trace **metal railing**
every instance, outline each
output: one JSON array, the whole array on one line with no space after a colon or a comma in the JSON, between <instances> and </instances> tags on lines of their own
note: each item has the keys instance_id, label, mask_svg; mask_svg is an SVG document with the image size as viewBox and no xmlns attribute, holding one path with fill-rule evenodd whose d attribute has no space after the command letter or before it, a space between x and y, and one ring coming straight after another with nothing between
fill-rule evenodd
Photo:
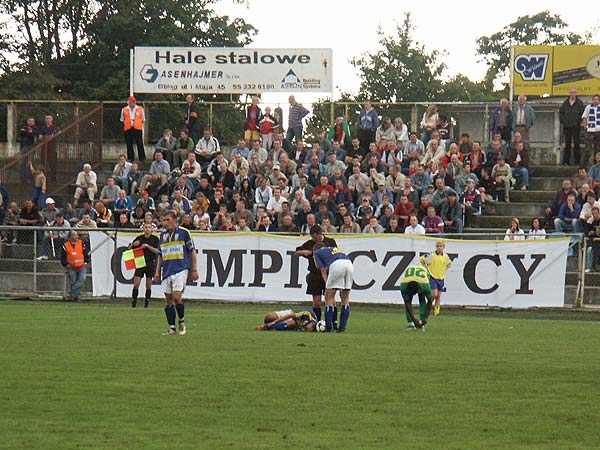
<instances>
[{"instance_id":1,"label":"metal railing","mask_svg":"<svg viewBox=\"0 0 600 450\"><path fill-rule=\"evenodd\" d=\"M0 244L0 292L27 296L62 296L66 290L65 273L60 262L60 251L69 229L64 228L33 226L1 226L0 233L2 240ZM585 270L590 265L589 257L594 256L588 250L588 244L581 234L549 234L547 238L569 236L570 240L566 271L565 294L566 303L578 307L583 307L597 302L600 297L600 273ZM446 239L471 240L504 240L505 234L501 232L496 233L472 233L436 235L430 237L442 237ZM114 247L114 254L117 254L117 246L118 234L122 232L138 232L133 229L76 229L84 236L88 233L104 233L103 240L111 240ZM91 268L88 272L83 291L83 295L91 295ZM57 236L54 240L50 236L50 232L63 233L63 237ZM113 276L114 289L112 293L116 292L116 280ZM600 258L593 260L600 264ZM121 263L114 260L110 264ZM210 233L229 233L211 231ZM361 235L350 235L355 238Z\"/></svg>"}]
</instances>

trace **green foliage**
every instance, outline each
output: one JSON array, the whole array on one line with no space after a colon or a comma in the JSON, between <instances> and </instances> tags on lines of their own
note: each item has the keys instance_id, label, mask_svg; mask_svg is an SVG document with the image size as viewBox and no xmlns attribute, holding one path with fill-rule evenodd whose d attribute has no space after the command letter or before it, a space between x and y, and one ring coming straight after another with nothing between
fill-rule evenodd
<instances>
[{"instance_id":1,"label":"green foliage","mask_svg":"<svg viewBox=\"0 0 600 450\"><path fill-rule=\"evenodd\" d=\"M543 449L590 449L598 447L600 414L597 378L600 368L596 340L598 314L587 313L578 320L547 320L578 317L573 311L505 313L455 313L447 312L431 320L426 333L404 331L405 319L400 307L378 309L353 306L348 330L344 335L292 332L259 332L252 330L275 305L186 305L187 336L160 336L166 328L162 302L157 300L148 310L106 303L77 304L0 301L0 341L4 343L0 356L2 405L0 412L3 448L18 449L108 448L255 449L259 448L364 449L380 448Z\"/></svg>"},{"instance_id":2,"label":"green foliage","mask_svg":"<svg viewBox=\"0 0 600 450\"><path fill-rule=\"evenodd\" d=\"M486 87L491 90L495 81L505 78L509 75L510 61L510 50L513 45L548 45L571 44L581 44L585 42L583 37L568 30L568 24L557 14L553 14L546 10L533 15L521 16L514 22L506 26L499 31L489 36L483 36L477 39L477 53L488 66L485 81Z\"/></svg>"}]
</instances>

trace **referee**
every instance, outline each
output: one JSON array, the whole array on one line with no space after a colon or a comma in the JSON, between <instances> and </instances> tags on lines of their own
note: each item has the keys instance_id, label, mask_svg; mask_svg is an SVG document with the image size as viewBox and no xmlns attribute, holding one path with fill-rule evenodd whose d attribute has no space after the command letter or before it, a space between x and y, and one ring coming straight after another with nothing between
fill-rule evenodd
<instances>
[{"instance_id":1,"label":"referee","mask_svg":"<svg viewBox=\"0 0 600 450\"><path fill-rule=\"evenodd\" d=\"M307 241L302 245L296 248L295 254L305 257L308 261L307 288L306 293L312 296L313 306L313 311L317 317L317 321L321 320L322 310L321 311L322 297L325 292L325 282L320 271L317 267L313 255L313 248L318 243L322 243L327 247L337 247L337 243L334 239L324 236L320 225L314 225L310 230L311 239ZM334 328L337 329L337 305L334 309Z\"/></svg>"},{"instance_id":2,"label":"referee","mask_svg":"<svg viewBox=\"0 0 600 450\"><path fill-rule=\"evenodd\" d=\"M134 282L132 292L132 308L136 308L139 289L142 277L146 277L145 301L144 306L146 309L149 305L151 294L152 281L155 273L156 257L158 250L159 238L152 234L152 224L147 223L143 225L143 234L136 237L130 245L130 248L136 248L141 247L144 251L144 255L146 266L135 270L134 277Z\"/></svg>"}]
</instances>

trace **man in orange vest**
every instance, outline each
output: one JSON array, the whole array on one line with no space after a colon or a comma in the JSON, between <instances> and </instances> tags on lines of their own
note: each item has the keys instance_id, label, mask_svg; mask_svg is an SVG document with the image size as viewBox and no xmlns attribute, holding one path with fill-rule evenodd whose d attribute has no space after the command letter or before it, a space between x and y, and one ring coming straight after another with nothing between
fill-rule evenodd
<instances>
[{"instance_id":1,"label":"man in orange vest","mask_svg":"<svg viewBox=\"0 0 600 450\"><path fill-rule=\"evenodd\" d=\"M145 115L143 107L136 104L136 98L131 95L128 99L128 104L121 111L120 121L123 123L125 140L127 148L128 160L133 163L135 156L133 148L134 141L137 147L139 160L144 162L145 158L145 153L142 136L143 125L145 121Z\"/></svg>"},{"instance_id":2,"label":"man in orange vest","mask_svg":"<svg viewBox=\"0 0 600 450\"><path fill-rule=\"evenodd\" d=\"M61 255L61 263L66 269L66 273L70 286L69 294L64 296L64 301L79 301L81 289L83 287L86 277L86 263L90 262L89 252L87 246L79 237L77 231L73 230L69 232L69 240L63 245Z\"/></svg>"}]
</instances>

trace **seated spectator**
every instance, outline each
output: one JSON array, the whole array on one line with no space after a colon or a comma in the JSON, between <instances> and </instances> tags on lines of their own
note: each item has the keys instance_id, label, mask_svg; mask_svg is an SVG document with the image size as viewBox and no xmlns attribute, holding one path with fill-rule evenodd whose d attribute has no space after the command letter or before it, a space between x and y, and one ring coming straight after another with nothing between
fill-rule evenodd
<instances>
[{"instance_id":1,"label":"seated spectator","mask_svg":"<svg viewBox=\"0 0 600 450\"><path fill-rule=\"evenodd\" d=\"M313 191L312 199L310 200L315 201L319 196L320 198L321 193L323 190L327 190L329 192L330 196L333 196L334 190L333 186L330 185L327 176L321 176L320 180L320 184L315 187Z\"/></svg>"},{"instance_id":2,"label":"seated spectator","mask_svg":"<svg viewBox=\"0 0 600 450\"><path fill-rule=\"evenodd\" d=\"M433 138L429 143L426 150L424 155L421 161L421 164L427 164L431 161L435 161L439 165L446 153L445 148L440 146L439 141Z\"/></svg>"},{"instance_id":3,"label":"seated spectator","mask_svg":"<svg viewBox=\"0 0 600 450\"><path fill-rule=\"evenodd\" d=\"M402 167L403 154L401 149L398 149L398 144L394 141L388 141L382 149L381 158L381 162L385 169L385 174L389 173L390 168L395 167Z\"/></svg>"},{"instance_id":4,"label":"seated spectator","mask_svg":"<svg viewBox=\"0 0 600 450\"><path fill-rule=\"evenodd\" d=\"M6 211L4 220L3 225L10 226L16 226L21 225L20 218L20 212L18 206L16 202L10 202ZM18 230L14 230L10 231L2 231L2 242L7 242L11 244L16 244L18 239Z\"/></svg>"},{"instance_id":5,"label":"seated spectator","mask_svg":"<svg viewBox=\"0 0 600 450\"><path fill-rule=\"evenodd\" d=\"M124 189L119 190L117 195L117 199L114 203L114 210L115 214L120 214L124 213L128 215L132 213L134 208L132 199L129 197Z\"/></svg>"},{"instance_id":6,"label":"seated spectator","mask_svg":"<svg viewBox=\"0 0 600 450\"><path fill-rule=\"evenodd\" d=\"M454 178L454 182L455 184L454 189L459 195L465 190L467 185L467 181L470 179L474 181L476 186L479 182L478 176L471 172L471 167L469 163L465 163L461 174Z\"/></svg>"},{"instance_id":7,"label":"seated spectator","mask_svg":"<svg viewBox=\"0 0 600 450\"><path fill-rule=\"evenodd\" d=\"M219 230L225 223L225 218L231 218L231 215L228 210L226 203L220 203L214 213L212 220L212 226L213 230Z\"/></svg>"},{"instance_id":8,"label":"seated spectator","mask_svg":"<svg viewBox=\"0 0 600 450\"><path fill-rule=\"evenodd\" d=\"M336 153L331 153L327 156L328 162L325 167L324 175L328 177L332 177L334 173L339 170L342 174L346 168L342 161L338 161Z\"/></svg>"},{"instance_id":9,"label":"seated spectator","mask_svg":"<svg viewBox=\"0 0 600 450\"><path fill-rule=\"evenodd\" d=\"M487 152L486 157L485 167L491 171L498 161L499 157L507 158L499 142L493 142L491 150Z\"/></svg>"},{"instance_id":10,"label":"seated spectator","mask_svg":"<svg viewBox=\"0 0 600 450\"><path fill-rule=\"evenodd\" d=\"M154 160L151 164L150 169L148 174L143 176L140 187L140 190L147 190L151 186L155 188L159 188L166 184L170 174L170 166L168 162L164 160L161 152L156 152L154 156Z\"/></svg>"},{"instance_id":11,"label":"seated spectator","mask_svg":"<svg viewBox=\"0 0 600 450\"><path fill-rule=\"evenodd\" d=\"M220 145L217 139L213 135L211 129L204 129L203 136L195 145L194 151L195 153L197 162L199 163L203 170L206 170L221 152ZM242 149L246 149L245 141L241 140L242 144ZM232 150L231 157L234 157L234 152ZM238 141L238 147L240 145Z\"/></svg>"},{"instance_id":12,"label":"seated spectator","mask_svg":"<svg viewBox=\"0 0 600 450\"><path fill-rule=\"evenodd\" d=\"M174 196L170 203L170 210L174 209L176 205L185 213L189 213L191 210L191 204L188 198L185 197L181 189L175 188L174 192Z\"/></svg>"},{"instance_id":13,"label":"seated spectator","mask_svg":"<svg viewBox=\"0 0 600 450\"><path fill-rule=\"evenodd\" d=\"M406 181L406 176L400 172L397 166L391 166L389 169L389 175L385 178L386 188L391 190L393 194L392 201L398 201L401 194L404 189Z\"/></svg>"},{"instance_id":14,"label":"seated spectator","mask_svg":"<svg viewBox=\"0 0 600 450\"><path fill-rule=\"evenodd\" d=\"M432 196L427 194L421 197L420 203L415 211L419 221L422 221L427 214L428 208L433 205L431 204Z\"/></svg>"},{"instance_id":15,"label":"seated spectator","mask_svg":"<svg viewBox=\"0 0 600 450\"><path fill-rule=\"evenodd\" d=\"M435 190L432 195L431 202L434 207L436 211L441 211L442 205L448 202L451 194L457 194L451 187L445 185L443 180L441 177L436 179Z\"/></svg>"},{"instance_id":16,"label":"seated spectator","mask_svg":"<svg viewBox=\"0 0 600 450\"><path fill-rule=\"evenodd\" d=\"M281 223L278 228L278 231L288 233L295 233L299 232L297 227L293 222L293 217L289 214L287 214L282 217L281 222Z\"/></svg>"},{"instance_id":17,"label":"seated spectator","mask_svg":"<svg viewBox=\"0 0 600 450\"><path fill-rule=\"evenodd\" d=\"M588 175L586 167L580 166L578 170L578 174L574 178L572 183L572 187L579 193L581 193L581 189L584 184L586 184L590 187L594 186L594 181L592 177Z\"/></svg>"},{"instance_id":18,"label":"seated spectator","mask_svg":"<svg viewBox=\"0 0 600 450\"><path fill-rule=\"evenodd\" d=\"M340 116L335 118L335 122L329 130L327 135L327 139L333 143L338 142L341 147L350 147L352 139L348 123L342 116Z\"/></svg>"},{"instance_id":19,"label":"seated spectator","mask_svg":"<svg viewBox=\"0 0 600 450\"><path fill-rule=\"evenodd\" d=\"M450 161L447 166L446 170L448 175L454 180L458 176L462 175L464 166L462 162L459 160L459 156L456 154L451 154Z\"/></svg>"},{"instance_id":20,"label":"seated spectator","mask_svg":"<svg viewBox=\"0 0 600 450\"><path fill-rule=\"evenodd\" d=\"M463 210L461 204L458 202L457 193L453 191L449 193L448 202L443 203L441 207L441 216L444 223L444 228L447 233L463 233L463 221L462 216Z\"/></svg>"},{"instance_id":21,"label":"seated spectator","mask_svg":"<svg viewBox=\"0 0 600 450\"><path fill-rule=\"evenodd\" d=\"M224 216L223 220L223 224L218 228L218 231L237 231L237 228L232 224L232 220L231 216Z\"/></svg>"},{"instance_id":22,"label":"seated spectator","mask_svg":"<svg viewBox=\"0 0 600 450\"><path fill-rule=\"evenodd\" d=\"M118 197L118 194L121 189L116 185L113 177L107 177L107 184L102 189L100 195L100 199L109 209L113 209L115 201Z\"/></svg>"},{"instance_id":23,"label":"seated spectator","mask_svg":"<svg viewBox=\"0 0 600 450\"><path fill-rule=\"evenodd\" d=\"M193 140L189 135L189 131L186 127L180 131L180 137L178 138L176 148L174 152L173 159L174 159L173 164L176 167L181 167L184 161L188 159L188 155L194 151L196 144ZM206 132L210 130L204 130L205 136L207 136ZM210 150L208 155L211 155Z\"/></svg>"},{"instance_id":24,"label":"seated spectator","mask_svg":"<svg viewBox=\"0 0 600 450\"><path fill-rule=\"evenodd\" d=\"M359 225L355 222L350 214L345 214L342 219L342 224L338 228L338 233L349 234L353 234L360 233L361 229Z\"/></svg>"},{"instance_id":25,"label":"seated spectator","mask_svg":"<svg viewBox=\"0 0 600 450\"><path fill-rule=\"evenodd\" d=\"M246 208L246 203L242 200L238 200L235 206L235 211L233 215L233 224L238 225L241 219L244 219L245 223L251 227L253 219L251 211Z\"/></svg>"},{"instance_id":26,"label":"seated spectator","mask_svg":"<svg viewBox=\"0 0 600 450\"><path fill-rule=\"evenodd\" d=\"M159 151L163 153L164 159L168 162L170 166L174 166L174 154L177 150L177 146L178 142L170 129L165 129L162 136L156 144L155 147L155 151Z\"/></svg>"},{"instance_id":27,"label":"seated spectator","mask_svg":"<svg viewBox=\"0 0 600 450\"><path fill-rule=\"evenodd\" d=\"M247 160L243 157L241 153L236 153L232 159L228 166L228 170L235 175L237 175L241 169L246 169L246 174L249 169L249 165Z\"/></svg>"},{"instance_id":28,"label":"seated spectator","mask_svg":"<svg viewBox=\"0 0 600 450\"><path fill-rule=\"evenodd\" d=\"M268 156L268 153L266 149L262 147L259 141L255 140L252 144L252 148L249 152L248 161L252 160L253 155L257 155L257 159L260 164L264 164Z\"/></svg>"},{"instance_id":29,"label":"seated spectator","mask_svg":"<svg viewBox=\"0 0 600 450\"><path fill-rule=\"evenodd\" d=\"M595 190L597 197L600 195L600 192L598 192L600 189L600 152L595 154L595 159L596 163L591 166L589 171L589 175L593 180L593 184L592 182L591 188Z\"/></svg>"},{"instance_id":30,"label":"seated spectator","mask_svg":"<svg viewBox=\"0 0 600 450\"><path fill-rule=\"evenodd\" d=\"M235 227L236 231L240 232L249 232L252 230L251 229L244 218L240 218L240 219L236 226Z\"/></svg>"},{"instance_id":31,"label":"seated spectator","mask_svg":"<svg viewBox=\"0 0 600 450\"><path fill-rule=\"evenodd\" d=\"M409 219L409 225L405 228L404 233L408 235L425 235L426 231L424 227L420 224L416 215L412 214Z\"/></svg>"},{"instance_id":32,"label":"seated spectator","mask_svg":"<svg viewBox=\"0 0 600 450\"><path fill-rule=\"evenodd\" d=\"M394 132L396 141L401 141L405 143L409 141L409 137L407 125L403 123L403 119L397 116L394 120Z\"/></svg>"},{"instance_id":33,"label":"seated spectator","mask_svg":"<svg viewBox=\"0 0 600 450\"><path fill-rule=\"evenodd\" d=\"M464 164L469 164L473 173L478 177L480 177L481 169L483 167L486 165L486 157L481 147L481 143L478 141L473 141L471 152L465 155Z\"/></svg>"},{"instance_id":34,"label":"seated spectator","mask_svg":"<svg viewBox=\"0 0 600 450\"><path fill-rule=\"evenodd\" d=\"M76 181L76 188L74 196L74 207L78 207L79 201L82 195L86 195L92 203L93 201L98 189L97 186L97 175L92 169L91 165L86 163L83 167L83 171L79 172Z\"/></svg>"},{"instance_id":35,"label":"seated spectator","mask_svg":"<svg viewBox=\"0 0 600 450\"><path fill-rule=\"evenodd\" d=\"M122 229L132 229L136 228L130 220L129 217L131 216L127 213L125 212L118 214L114 214L118 217L118 221L114 224L115 228Z\"/></svg>"},{"instance_id":36,"label":"seated spectator","mask_svg":"<svg viewBox=\"0 0 600 450\"><path fill-rule=\"evenodd\" d=\"M436 187L436 182L438 178L443 180L444 185L452 189L454 189L455 183L453 177L448 173L446 168L442 165L439 165L439 168L437 174L433 176L431 176L432 182Z\"/></svg>"},{"instance_id":37,"label":"seated spectator","mask_svg":"<svg viewBox=\"0 0 600 450\"><path fill-rule=\"evenodd\" d=\"M129 185L129 189L128 191L131 195L135 195L138 190L140 184L142 179L142 174L139 169L139 165L137 162L133 162L130 170L127 176L127 180Z\"/></svg>"},{"instance_id":38,"label":"seated spectator","mask_svg":"<svg viewBox=\"0 0 600 450\"><path fill-rule=\"evenodd\" d=\"M520 221L516 218L512 218L510 222L509 228L506 230L504 239L505 241L514 240L525 240L524 231L520 227Z\"/></svg>"},{"instance_id":39,"label":"seated spectator","mask_svg":"<svg viewBox=\"0 0 600 450\"><path fill-rule=\"evenodd\" d=\"M412 175L411 180L412 178L412 184L413 188L419 192L423 192L427 190L427 188L431 183L431 179L428 173L425 172L425 167L422 163L418 165L416 173Z\"/></svg>"},{"instance_id":40,"label":"seated spectator","mask_svg":"<svg viewBox=\"0 0 600 450\"><path fill-rule=\"evenodd\" d=\"M489 169L483 167L481 171L481 177L478 184L481 195L481 200L482 206L486 203L494 202L497 200L496 195L496 180L491 177Z\"/></svg>"},{"instance_id":41,"label":"seated spectator","mask_svg":"<svg viewBox=\"0 0 600 450\"><path fill-rule=\"evenodd\" d=\"M393 205L388 203L389 204L384 204L380 205L375 214L375 216L379 220L379 224L385 229L387 228L392 217L393 217L394 207Z\"/></svg>"},{"instance_id":42,"label":"seated spectator","mask_svg":"<svg viewBox=\"0 0 600 450\"><path fill-rule=\"evenodd\" d=\"M420 201L420 192L418 192L413 188L412 183L412 179L408 176L405 181L405 186L402 192L402 195L406 195L407 196L409 201L414 205L418 205Z\"/></svg>"},{"instance_id":43,"label":"seated spectator","mask_svg":"<svg viewBox=\"0 0 600 450\"><path fill-rule=\"evenodd\" d=\"M399 221L397 217L395 216L391 216L393 217L390 217L389 221L384 231L384 233L391 234L403 234L404 232L405 227L399 225Z\"/></svg>"},{"instance_id":44,"label":"seated spectator","mask_svg":"<svg viewBox=\"0 0 600 450\"><path fill-rule=\"evenodd\" d=\"M488 151L492 150L493 142L499 142L501 148L504 154L507 155L509 151L508 142L503 139L501 133L497 131L495 131L492 136L492 140L488 142L487 149Z\"/></svg>"},{"instance_id":45,"label":"seated spectator","mask_svg":"<svg viewBox=\"0 0 600 450\"><path fill-rule=\"evenodd\" d=\"M386 183L384 179L380 178L377 182L377 189L374 193L373 198L373 206L376 208L382 204L384 197L388 196L388 201L394 198L393 192L388 188L386 187Z\"/></svg>"},{"instance_id":46,"label":"seated spectator","mask_svg":"<svg viewBox=\"0 0 600 450\"><path fill-rule=\"evenodd\" d=\"M146 214L149 214L152 220L152 212L146 212L144 208L139 205L135 207L133 212L130 217L130 220L135 228L141 228L145 222L145 218ZM162 202L160 202L158 208L159 211L168 211L170 206L168 202L166 206L162 206ZM163 197L167 197L165 194Z\"/></svg>"},{"instance_id":47,"label":"seated spectator","mask_svg":"<svg viewBox=\"0 0 600 450\"><path fill-rule=\"evenodd\" d=\"M403 193L400 197L400 201L397 203L394 212L394 216L399 220L399 226L403 228L407 226L408 224L411 213L413 212L415 208L413 203L409 201L408 196Z\"/></svg>"},{"instance_id":48,"label":"seated spectator","mask_svg":"<svg viewBox=\"0 0 600 450\"><path fill-rule=\"evenodd\" d=\"M228 165L226 161L225 161L220 164L218 172L213 175L213 184L215 187L220 186L224 189L225 194L228 198L231 196L235 181L235 177L233 173L228 169Z\"/></svg>"},{"instance_id":49,"label":"seated spectator","mask_svg":"<svg viewBox=\"0 0 600 450\"><path fill-rule=\"evenodd\" d=\"M247 159L250 151L248 147L245 139L239 139L236 147L233 148L230 153L230 157L233 158L238 154L242 154L240 155L245 159Z\"/></svg>"},{"instance_id":50,"label":"seated spectator","mask_svg":"<svg viewBox=\"0 0 600 450\"><path fill-rule=\"evenodd\" d=\"M436 214L436 209L432 206L427 207L427 215L423 219L421 224L425 230L427 234L442 234L444 231L444 223L441 217Z\"/></svg>"},{"instance_id":51,"label":"seated spectator","mask_svg":"<svg viewBox=\"0 0 600 450\"><path fill-rule=\"evenodd\" d=\"M441 164L446 167L448 167L448 165L451 161L453 155L456 155L458 161L462 163L465 159L465 155L460 151L458 145L455 143L450 144L449 150L446 153L442 159ZM469 154L471 153L466 153Z\"/></svg>"},{"instance_id":52,"label":"seated spectator","mask_svg":"<svg viewBox=\"0 0 600 450\"><path fill-rule=\"evenodd\" d=\"M379 234L384 233L385 229L380 225L378 220L375 216L369 218L369 223L364 227L362 232L366 234Z\"/></svg>"},{"instance_id":53,"label":"seated spectator","mask_svg":"<svg viewBox=\"0 0 600 450\"><path fill-rule=\"evenodd\" d=\"M112 214L111 210L106 207L102 201L98 201L95 203L96 219L97 228L111 228L113 225Z\"/></svg>"},{"instance_id":54,"label":"seated spectator","mask_svg":"<svg viewBox=\"0 0 600 450\"><path fill-rule=\"evenodd\" d=\"M576 201L576 196L573 194L569 194L566 202L560 207L558 215L554 222L554 227L557 232L576 232L577 223L580 213L580 208Z\"/></svg>"},{"instance_id":55,"label":"seated spectator","mask_svg":"<svg viewBox=\"0 0 600 450\"><path fill-rule=\"evenodd\" d=\"M318 206L318 210L315 216L317 224L322 225L324 219L327 218L331 224L335 226L336 222L334 213L330 209L326 202L319 202Z\"/></svg>"},{"instance_id":56,"label":"seated spectator","mask_svg":"<svg viewBox=\"0 0 600 450\"><path fill-rule=\"evenodd\" d=\"M581 206L579 218L577 224L577 232L584 232L585 224L592 221L592 210L594 206L600 207L600 202L597 201L596 196L593 191L589 191L586 196L586 201Z\"/></svg>"},{"instance_id":57,"label":"seated spectator","mask_svg":"<svg viewBox=\"0 0 600 450\"><path fill-rule=\"evenodd\" d=\"M532 219L531 226L527 236L527 240L542 240L546 238L546 230L542 227L541 220L536 217Z\"/></svg>"},{"instance_id":58,"label":"seated spectator","mask_svg":"<svg viewBox=\"0 0 600 450\"><path fill-rule=\"evenodd\" d=\"M49 196L45 201L45 208L41 210L40 215L41 213L42 223L46 225L50 223L54 222L55 218L59 211L56 207L54 199Z\"/></svg>"},{"instance_id":59,"label":"seated spectator","mask_svg":"<svg viewBox=\"0 0 600 450\"><path fill-rule=\"evenodd\" d=\"M522 133L519 131L515 131L513 137L513 142L509 145L508 150L503 150L505 151L505 155L510 152L516 148L517 144L522 143L524 148L528 153L530 149L530 144L524 140L523 141Z\"/></svg>"},{"instance_id":60,"label":"seated spectator","mask_svg":"<svg viewBox=\"0 0 600 450\"><path fill-rule=\"evenodd\" d=\"M89 232L85 231L81 231L79 230L97 229L97 224L91 217L89 213L84 213L81 220L74 226L78 231L79 238L89 243Z\"/></svg>"},{"instance_id":61,"label":"seated spectator","mask_svg":"<svg viewBox=\"0 0 600 450\"><path fill-rule=\"evenodd\" d=\"M366 160L365 168L365 172L370 173L373 169L378 174L383 174L385 170L385 166L383 164L380 159L381 155L375 151L368 154Z\"/></svg>"},{"instance_id":62,"label":"seated spectator","mask_svg":"<svg viewBox=\"0 0 600 450\"><path fill-rule=\"evenodd\" d=\"M21 210L19 214L19 225L24 226L36 226L42 223L42 216L40 212L38 207L36 207L31 199L27 199L24 206Z\"/></svg>"},{"instance_id":63,"label":"seated spectator","mask_svg":"<svg viewBox=\"0 0 600 450\"><path fill-rule=\"evenodd\" d=\"M546 209L546 221L550 221L554 217L558 216L561 206L566 202L569 195L577 196L577 192L572 188L571 180L565 179L562 183L562 187L556 192L554 197Z\"/></svg>"},{"instance_id":64,"label":"seated spectator","mask_svg":"<svg viewBox=\"0 0 600 450\"><path fill-rule=\"evenodd\" d=\"M266 205L266 209L269 216L272 218L278 214L282 209L282 203L287 200L281 194L281 190L278 186L273 189L273 196L271 197Z\"/></svg>"},{"instance_id":65,"label":"seated spectator","mask_svg":"<svg viewBox=\"0 0 600 450\"><path fill-rule=\"evenodd\" d=\"M112 174L116 184L121 188L129 192L130 185L128 176L130 171L132 167L132 163L127 160L125 154L120 154L118 157L118 161L113 170L113 174Z\"/></svg>"},{"instance_id":66,"label":"seated spectator","mask_svg":"<svg viewBox=\"0 0 600 450\"><path fill-rule=\"evenodd\" d=\"M509 204L510 201L510 192L511 188L514 183L514 179L512 175L512 170L509 164L506 164L504 156L500 155L497 160L497 164L493 167L491 175L496 181L496 189L504 189L504 201Z\"/></svg>"},{"instance_id":67,"label":"seated spectator","mask_svg":"<svg viewBox=\"0 0 600 450\"><path fill-rule=\"evenodd\" d=\"M260 224L258 227L257 231L262 232L273 232L277 231L277 227L273 225L269 216L267 215L266 215L261 218Z\"/></svg>"},{"instance_id":68,"label":"seated spectator","mask_svg":"<svg viewBox=\"0 0 600 450\"><path fill-rule=\"evenodd\" d=\"M515 181L515 186L520 188L522 190L527 190L529 187L529 155L522 142L516 143L515 149L511 151L508 162L512 169L512 174Z\"/></svg>"},{"instance_id":69,"label":"seated spectator","mask_svg":"<svg viewBox=\"0 0 600 450\"><path fill-rule=\"evenodd\" d=\"M468 133L462 133L459 140L458 147L459 152L464 155L471 153L471 152L473 148L473 144L470 139L470 137Z\"/></svg>"},{"instance_id":70,"label":"seated spectator","mask_svg":"<svg viewBox=\"0 0 600 450\"><path fill-rule=\"evenodd\" d=\"M149 192L145 190L141 192L137 202L136 201L136 205L139 205L143 207L145 211L154 211L155 209L155 202L153 198L149 196Z\"/></svg>"},{"instance_id":71,"label":"seated spectator","mask_svg":"<svg viewBox=\"0 0 600 450\"><path fill-rule=\"evenodd\" d=\"M63 209L62 208L62 213L64 217L65 221L69 222L71 226L73 226L80 221L77 214L71 203L67 203Z\"/></svg>"},{"instance_id":72,"label":"seated spectator","mask_svg":"<svg viewBox=\"0 0 600 450\"><path fill-rule=\"evenodd\" d=\"M396 138L394 126L392 124L391 118L385 116L382 120L381 125L376 129L375 140L376 145L379 146L383 140L396 142Z\"/></svg>"}]
</instances>

